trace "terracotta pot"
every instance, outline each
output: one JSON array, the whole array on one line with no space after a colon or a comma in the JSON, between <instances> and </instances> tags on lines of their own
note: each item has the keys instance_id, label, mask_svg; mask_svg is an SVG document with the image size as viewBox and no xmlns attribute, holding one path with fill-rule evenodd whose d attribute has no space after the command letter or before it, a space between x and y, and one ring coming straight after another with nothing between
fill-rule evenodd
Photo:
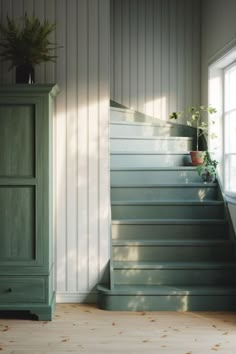
<instances>
[{"instance_id":1,"label":"terracotta pot","mask_svg":"<svg viewBox=\"0 0 236 354\"><path fill-rule=\"evenodd\" d=\"M206 153L205 151L191 151L190 154L192 162L192 165L196 166L198 165L202 165L204 162L204 157Z\"/></svg>"},{"instance_id":2,"label":"terracotta pot","mask_svg":"<svg viewBox=\"0 0 236 354\"><path fill-rule=\"evenodd\" d=\"M24 64L26 65L20 65L16 67L16 83L19 84L17 83L28 84L26 83L30 84L34 83L35 78L34 75L34 68L33 66L29 64Z\"/></svg>"}]
</instances>

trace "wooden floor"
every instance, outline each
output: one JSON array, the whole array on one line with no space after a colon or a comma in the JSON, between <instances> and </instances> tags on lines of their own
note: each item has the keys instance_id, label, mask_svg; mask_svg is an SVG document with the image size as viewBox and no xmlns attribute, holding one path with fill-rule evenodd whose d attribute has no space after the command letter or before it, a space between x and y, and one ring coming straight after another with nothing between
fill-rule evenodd
<instances>
[{"instance_id":1,"label":"wooden floor","mask_svg":"<svg viewBox=\"0 0 236 354\"><path fill-rule=\"evenodd\" d=\"M108 312L100 310L91 305L69 304L58 304L53 322L42 322L26 320L6 319L0 318L0 353L35 354L86 353L92 354L99 353L113 353L136 354L140 353L171 354L206 354L214 352L232 354L236 354L236 313L205 313L148 312Z\"/></svg>"}]
</instances>

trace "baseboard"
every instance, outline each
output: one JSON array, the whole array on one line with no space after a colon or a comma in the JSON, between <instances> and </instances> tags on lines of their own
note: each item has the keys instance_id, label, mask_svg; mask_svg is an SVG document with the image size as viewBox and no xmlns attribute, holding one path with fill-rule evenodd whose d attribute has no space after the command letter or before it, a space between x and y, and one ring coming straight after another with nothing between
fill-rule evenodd
<instances>
[{"instance_id":1,"label":"baseboard","mask_svg":"<svg viewBox=\"0 0 236 354\"><path fill-rule=\"evenodd\" d=\"M59 303L96 303L97 297L97 293L95 292L89 293L56 293L56 302Z\"/></svg>"}]
</instances>

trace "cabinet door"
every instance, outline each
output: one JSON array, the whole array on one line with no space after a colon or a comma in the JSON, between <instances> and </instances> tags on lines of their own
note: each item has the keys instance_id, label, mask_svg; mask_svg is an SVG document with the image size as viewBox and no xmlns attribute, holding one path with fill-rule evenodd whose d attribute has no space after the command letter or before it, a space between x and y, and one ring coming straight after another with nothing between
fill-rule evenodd
<instances>
[{"instance_id":1,"label":"cabinet door","mask_svg":"<svg viewBox=\"0 0 236 354\"><path fill-rule=\"evenodd\" d=\"M15 274L26 266L32 266L31 273L38 272L40 267L46 266L45 262L48 253L46 240L48 239L48 166L49 162L48 117L43 97L31 97L33 98L21 97L5 98L1 97L0 100L0 246L0 263L1 267L7 266L8 272L13 270Z\"/></svg>"}]
</instances>

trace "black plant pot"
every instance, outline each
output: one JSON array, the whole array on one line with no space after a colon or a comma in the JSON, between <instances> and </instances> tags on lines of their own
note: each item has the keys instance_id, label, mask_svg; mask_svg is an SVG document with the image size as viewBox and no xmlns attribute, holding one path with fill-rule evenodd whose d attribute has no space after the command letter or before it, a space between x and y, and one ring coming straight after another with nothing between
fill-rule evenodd
<instances>
[{"instance_id":1,"label":"black plant pot","mask_svg":"<svg viewBox=\"0 0 236 354\"><path fill-rule=\"evenodd\" d=\"M28 64L23 64L25 65L20 65L16 67L16 83L19 84L31 84L35 82L35 77L34 68L33 66Z\"/></svg>"}]
</instances>

